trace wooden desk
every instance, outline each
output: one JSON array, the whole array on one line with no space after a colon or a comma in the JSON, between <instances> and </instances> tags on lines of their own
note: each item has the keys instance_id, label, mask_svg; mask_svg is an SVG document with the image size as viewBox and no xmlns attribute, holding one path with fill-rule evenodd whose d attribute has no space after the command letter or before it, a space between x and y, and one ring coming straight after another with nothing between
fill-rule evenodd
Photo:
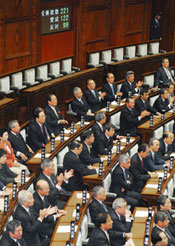
<instances>
[{"instance_id":1,"label":"wooden desk","mask_svg":"<svg viewBox=\"0 0 175 246\"><path fill-rule=\"evenodd\" d=\"M145 230L147 217L148 217L148 208L140 207L135 207L133 214L133 215L135 218L135 219L133 223L131 232L133 233L133 240L135 244L135 246L139 246L144 245ZM154 213L152 217L151 225L150 226L150 230L152 230L154 222L154 216L156 211L156 207L153 207L153 211ZM149 241L149 245L151 245L151 237L150 235ZM150 234L151 236L151 233Z\"/></svg>"},{"instance_id":2,"label":"wooden desk","mask_svg":"<svg viewBox=\"0 0 175 246\"><path fill-rule=\"evenodd\" d=\"M18 185L18 190L16 198L12 200L10 200L9 205L9 211L6 213L2 213L1 217L0 226L0 234L1 236L4 227L7 222L8 219L12 214L16 205L18 200L17 198L19 191L26 189L32 184L35 177L35 174L33 174L29 177L31 178L28 180L29 181L24 184L26 185L20 186L19 182ZM11 188L12 184L9 184L8 187L10 186Z\"/></svg>"},{"instance_id":3,"label":"wooden desk","mask_svg":"<svg viewBox=\"0 0 175 246\"><path fill-rule=\"evenodd\" d=\"M157 192L158 184L158 178L156 179L149 179L145 185L143 189L141 194L143 199L147 201L149 205L157 205L157 199L165 190L170 180L175 172L175 168L170 172L168 172L169 177L165 180L163 179L162 185L161 192ZM160 170L158 171L155 172L162 173L163 176L163 171Z\"/></svg>"},{"instance_id":4,"label":"wooden desk","mask_svg":"<svg viewBox=\"0 0 175 246\"><path fill-rule=\"evenodd\" d=\"M144 143L148 143L150 138L153 137L154 130L155 130L160 127L164 125L166 123L174 119L175 119L175 114L170 113L172 112L167 112L165 115L165 117L162 121L159 117L159 119L154 117L153 125L154 126L150 127L150 122L149 120L142 124L143 125L138 126L138 130L142 135L142 142Z\"/></svg>"},{"instance_id":5,"label":"wooden desk","mask_svg":"<svg viewBox=\"0 0 175 246\"><path fill-rule=\"evenodd\" d=\"M68 232L65 233L57 232L60 226L60 228L63 226L70 226L70 223L72 219L75 220L75 217L73 217L72 216L72 212L75 208L76 210L76 204L78 203L82 204L82 198L77 198L77 194L82 194L82 192L80 191L74 191L69 199L66 204L65 208L69 213L68 215L61 217L60 217L58 221L51 239L50 245L52 246L59 245L66 245L66 241L69 241L70 239L70 233ZM70 241L76 245L76 242L77 238L81 225L82 220L84 215L85 215L90 199L91 201L92 195L93 194L89 193L88 192L89 196L85 205L81 205L80 214L80 220L75 222L76 227L77 225L77 229L75 234L75 238L72 240Z\"/></svg>"},{"instance_id":6,"label":"wooden desk","mask_svg":"<svg viewBox=\"0 0 175 246\"><path fill-rule=\"evenodd\" d=\"M9 121L13 119L17 119L17 115L19 104L19 99L17 98L5 98L1 100L0 101L0 127L7 127Z\"/></svg>"},{"instance_id":7,"label":"wooden desk","mask_svg":"<svg viewBox=\"0 0 175 246\"><path fill-rule=\"evenodd\" d=\"M125 146L120 152L120 153L116 155L116 153L112 154L112 160L110 165L104 164L104 169L102 177L99 177L98 174L91 175L85 176L83 178L84 183L88 185L90 189L91 190L92 190L94 186L98 185L102 185L102 183L104 179L114 166L117 162L120 155L125 153L129 151L133 146L139 142L140 138L141 137L137 137L135 138L133 137L130 139L134 140L127 145L123 144L123 146Z\"/></svg>"}]
</instances>

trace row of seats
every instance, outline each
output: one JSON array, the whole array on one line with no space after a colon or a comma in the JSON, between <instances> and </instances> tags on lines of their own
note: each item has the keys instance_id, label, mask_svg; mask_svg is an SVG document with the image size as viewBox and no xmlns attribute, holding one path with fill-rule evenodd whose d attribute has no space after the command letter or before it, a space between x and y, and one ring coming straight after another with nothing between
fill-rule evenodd
<instances>
[{"instance_id":1,"label":"row of seats","mask_svg":"<svg viewBox=\"0 0 175 246\"><path fill-rule=\"evenodd\" d=\"M160 52L166 52L164 51L160 51L159 49L160 43L158 42L150 42L152 43L147 43L135 45L131 45L129 46L116 48L99 51L88 54L88 61L87 66L88 68L93 67L100 67L104 65L109 64L113 62L121 61L125 59L131 59L137 57L141 57L149 55L157 54Z\"/></svg>"},{"instance_id":2,"label":"row of seats","mask_svg":"<svg viewBox=\"0 0 175 246\"><path fill-rule=\"evenodd\" d=\"M38 84L44 82L66 75L74 73L80 71L80 69L76 67L72 67L72 58L68 58L61 61L57 61L47 64L41 65L20 71L16 73L9 75L0 78L0 94L8 95L9 94L14 92L15 91L19 91L31 86L37 85Z\"/></svg>"}]
</instances>

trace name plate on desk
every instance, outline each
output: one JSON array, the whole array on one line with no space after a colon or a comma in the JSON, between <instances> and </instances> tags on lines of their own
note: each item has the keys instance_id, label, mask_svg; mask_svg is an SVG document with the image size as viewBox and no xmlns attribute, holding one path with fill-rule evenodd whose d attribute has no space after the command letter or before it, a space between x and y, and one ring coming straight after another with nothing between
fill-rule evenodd
<instances>
[{"instance_id":1,"label":"name plate on desk","mask_svg":"<svg viewBox=\"0 0 175 246\"><path fill-rule=\"evenodd\" d=\"M57 230L57 233L69 233L70 231L70 225L60 225ZM75 227L75 233L76 231L78 226L76 224Z\"/></svg>"},{"instance_id":2,"label":"name plate on desk","mask_svg":"<svg viewBox=\"0 0 175 246\"><path fill-rule=\"evenodd\" d=\"M146 188L157 189L158 188L158 184L148 184L147 183Z\"/></svg>"}]
</instances>

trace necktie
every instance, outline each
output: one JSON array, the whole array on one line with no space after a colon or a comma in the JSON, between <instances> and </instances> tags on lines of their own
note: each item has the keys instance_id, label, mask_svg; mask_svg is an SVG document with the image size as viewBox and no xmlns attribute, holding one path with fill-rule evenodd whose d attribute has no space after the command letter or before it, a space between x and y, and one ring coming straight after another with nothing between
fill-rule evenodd
<instances>
[{"instance_id":1,"label":"necktie","mask_svg":"<svg viewBox=\"0 0 175 246\"><path fill-rule=\"evenodd\" d=\"M43 134L43 125L41 123L41 126L40 126L42 134Z\"/></svg>"},{"instance_id":2,"label":"necktie","mask_svg":"<svg viewBox=\"0 0 175 246\"><path fill-rule=\"evenodd\" d=\"M58 115L56 110L55 107L52 107L52 108L54 112L58 119Z\"/></svg>"},{"instance_id":3,"label":"necktie","mask_svg":"<svg viewBox=\"0 0 175 246\"><path fill-rule=\"evenodd\" d=\"M173 80L172 76L169 70L168 69L167 67L166 69L166 73L168 77L168 80L169 78L172 82Z\"/></svg>"},{"instance_id":4,"label":"necktie","mask_svg":"<svg viewBox=\"0 0 175 246\"><path fill-rule=\"evenodd\" d=\"M108 212L108 210L105 204L102 202L102 207L104 208L105 212Z\"/></svg>"},{"instance_id":5,"label":"necktie","mask_svg":"<svg viewBox=\"0 0 175 246\"><path fill-rule=\"evenodd\" d=\"M17 242L18 246L21 246L21 244L19 240L17 238Z\"/></svg>"},{"instance_id":6,"label":"necktie","mask_svg":"<svg viewBox=\"0 0 175 246\"><path fill-rule=\"evenodd\" d=\"M80 101L83 105L84 104L81 98Z\"/></svg>"},{"instance_id":7,"label":"necktie","mask_svg":"<svg viewBox=\"0 0 175 246\"><path fill-rule=\"evenodd\" d=\"M141 165L143 168L143 160L141 160Z\"/></svg>"},{"instance_id":8,"label":"necktie","mask_svg":"<svg viewBox=\"0 0 175 246\"><path fill-rule=\"evenodd\" d=\"M96 93L95 95L95 90L92 91L92 92L95 98L97 98Z\"/></svg>"},{"instance_id":9,"label":"necktie","mask_svg":"<svg viewBox=\"0 0 175 246\"><path fill-rule=\"evenodd\" d=\"M123 170L125 181L127 181L126 170L125 169Z\"/></svg>"},{"instance_id":10,"label":"necktie","mask_svg":"<svg viewBox=\"0 0 175 246\"><path fill-rule=\"evenodd\" d=\"M112 84L111 89L114 96L115 96L115 94L114 89Z\"/></svg>"}]
</instances>

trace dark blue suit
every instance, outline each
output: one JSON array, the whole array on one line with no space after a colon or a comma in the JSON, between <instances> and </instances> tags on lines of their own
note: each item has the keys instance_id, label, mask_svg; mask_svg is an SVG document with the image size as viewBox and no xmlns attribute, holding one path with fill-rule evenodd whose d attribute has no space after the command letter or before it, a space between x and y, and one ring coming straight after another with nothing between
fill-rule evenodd
<instances>
[{"instance_id":1,"label":"dark blue suit","mask_svg":"<svg viewBox=\"0 0 175 246\"><path fill-rule=\"evenodd\" d=\"M159 158L158 154L155 151L154 154L154 159L151 152L152 151L150 151L148 156L143 160L144 168L147 170L152 172L156 170L160 170L164 169L164 167L165 161L163 159Z\"/></svg>"}]
</instances>

